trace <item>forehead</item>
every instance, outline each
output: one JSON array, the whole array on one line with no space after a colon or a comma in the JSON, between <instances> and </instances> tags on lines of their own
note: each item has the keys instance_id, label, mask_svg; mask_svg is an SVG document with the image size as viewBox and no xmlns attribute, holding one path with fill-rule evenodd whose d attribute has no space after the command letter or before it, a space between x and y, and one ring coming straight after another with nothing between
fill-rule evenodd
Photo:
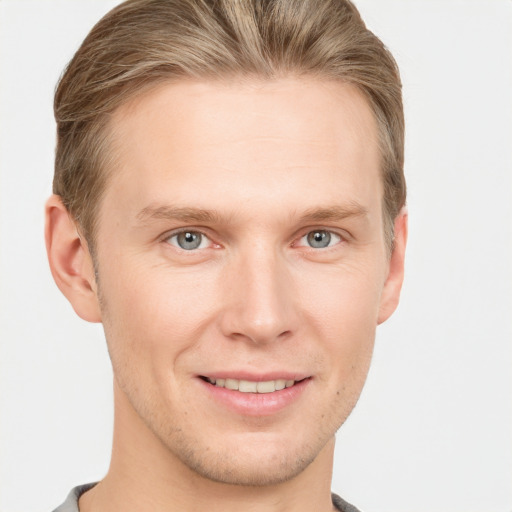
<instances>
[{"instance_id":1,"label":"forehead","mask_svg":"<svg viewBox=\"0 0 512 512\"><path fill-rule=\"evenodd\" d=\"M271 198L289 209L298 207L301 200L304 208L317 206L306 202L318 202L324 193L330 195L330 202L345 198L352 202L380 201L379 155L376 124L368 103L360 92L353 86L339 82L300 78L287 78L273 81L248 80L244 81L198 81L186 80L163 84L123 105L113 115L110 126L116 164L107 195L115 188L123 198L144 208L150 203L187 203L192 201L208 208L226 208L228 202L237 207L266 203Z\"/></svg>"}]
</instances>

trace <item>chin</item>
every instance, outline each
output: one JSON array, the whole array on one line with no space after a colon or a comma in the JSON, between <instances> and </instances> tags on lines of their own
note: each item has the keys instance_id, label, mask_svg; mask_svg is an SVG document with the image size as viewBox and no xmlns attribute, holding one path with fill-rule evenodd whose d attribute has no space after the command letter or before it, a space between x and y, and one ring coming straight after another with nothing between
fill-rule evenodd
<instances>
[{"instance_id":1,"label":"chin","mask_svg":"<svg viewBox=\"0 0 512 512\"><path fill-rule=\"evenodd\" d=\"M248 432L223 436L212 435L211 440L202 436L196 436L189 430L174 431L167 439L162 439L171 457L179 459L181 463L195 474L210 481L239 486L273 486L289 481L307 469L315 460L330 441L334 439L334 427L328 435L324 430L321 435L311 436L311 432L288 431L285 436L283 432Z\"/></svg>"},{"instance_id":2,"label":"chin","mask_svg":"<svg viewBox=\"0 0 512 512\"><path fill-rule=\"evenodd\" d=\"M297 447L284 450L281 442L281 448L273 451L267 448L256 453L238 447L234 449L217 450L211 449L196 449L183 451L178 455L182 463L198 475L211 481L230 485L247 486L270 486L280 484L292 479L305 470L315 459L318 454L318 449L311 449L307 450L301 447ZM296 454L301 454L300 458Z\"/></svg>"}]
</instances>

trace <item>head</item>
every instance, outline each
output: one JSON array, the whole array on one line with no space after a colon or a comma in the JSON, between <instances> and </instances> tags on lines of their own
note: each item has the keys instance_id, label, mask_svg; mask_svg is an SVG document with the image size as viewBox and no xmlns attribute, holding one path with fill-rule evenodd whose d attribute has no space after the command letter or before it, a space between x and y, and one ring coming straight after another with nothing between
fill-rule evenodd
<instances>
[{"instance_id":1,"label":"head","mask_svg":"<svg viewBox=\"0 0 512 512\"><path fill-rule=\"evenodd\" d=\"M405 235L403 160L403 120L399 77L394 61L380 41L366 29L352 3L340 1L195 1L133 0L120 5L96 25L74 57L58 85L55 103L58 133L54 196L48 203L47 242L54 278L82 318L103 322L116 382L116 415L153 444L188 471L223 483L261 485L286 481L306 470L323 452L356 403L368 371L377 324L387 319L397 305L402 278Z\"/></svg>"}]
</instances>

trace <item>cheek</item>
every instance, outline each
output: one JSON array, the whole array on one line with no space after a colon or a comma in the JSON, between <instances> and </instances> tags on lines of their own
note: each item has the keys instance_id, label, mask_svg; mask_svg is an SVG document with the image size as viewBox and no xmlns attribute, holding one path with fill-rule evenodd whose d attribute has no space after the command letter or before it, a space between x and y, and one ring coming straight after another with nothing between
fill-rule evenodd
<instances>
[{"instance_id":1,"label":"cheek","mask_svg":"<svg viewBox=\"0 0 512 512\"><path fill-rule=\"evenodd\" d=\"M164 268L151 268L144 270L128 264L123 265L121 260L117 266L116 271L105 276L105 281L100 274L101 289L108 290L102 297L102 313L105 332L113 360L117 357L136 359L139 365L150 360L165 362L176 358L182 352L190 347L199 334L206 320L212 313L212 300L213 280L206 275L198 279L184 272L172 272ZM123 272L123 268L132 268L129 274Z\"/></svg>"},{"instance_id":2,"label":"cheek","mask_svg":"<svg viewBox=\"0 0 512 512\"><path fill-rule=\"evenodd\" d=\"M352 267L341 269L310 281L316 286L309 286L304 280L301 287L306 292L301 294L303 326L308 331L306 336L317 336L328 356L326 363L327 367L326 375L336 375L336 379L343 382L355 380L362 385L367 372L373 351L381 290L380 277L374 272Z\"/></svg>"},{"instance_id":3,"label":"cheek","mask_svg":"<svg viewBox=\"0 0 512 512\"><path fill-rule=\"evenodd\" d=\"M305 314L309 314L313 322L320 328L328 333L330 338L344 333L348 339L360 333L363 338L370 332L374 332L376 328L383 278L373 265L348 266L329 268L308 276L307 272L301 273L300 281L297 288Z\"/></svg>"}]
</instances>

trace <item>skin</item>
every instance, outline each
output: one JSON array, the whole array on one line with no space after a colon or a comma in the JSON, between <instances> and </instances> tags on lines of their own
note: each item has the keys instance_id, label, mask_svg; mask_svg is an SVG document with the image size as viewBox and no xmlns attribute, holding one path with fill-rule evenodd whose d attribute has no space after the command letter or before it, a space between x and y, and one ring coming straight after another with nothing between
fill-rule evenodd
<instances>
[{"instance_id":1,"label":"skin","mask_svg":"<svg viewBox=\"0 0 512 512\"><path fill-rule=\"evenodd\" d=\"M103 322L115 377L115 427L111 468L103 481L80 499L81 511L131 510L289 511L332 510L330 487L335 432L347 418L360 395L369 367L377 325L387 319L396 307L402 282L407 216L404 210L395 221L395 245L390 256L385 244L382 213L382 189L376 123L365 98L351 85L293 77L268 82L180 82L162 85L120 107L111 121L112 146L117 164L100 206L95 260L96 274L87 246L56 195L47 204L47 245L53 276L79 315L88 321ZM201 376L222 375L257 379L284 374L306 379L296 395L275 411L250 405L242 411L221 401ZM200 247L191 251L180 248L177 233L183 228L203 238ZM332 238L327 248L310 247L312 231Z\"/></svg>"}]
</instances>

